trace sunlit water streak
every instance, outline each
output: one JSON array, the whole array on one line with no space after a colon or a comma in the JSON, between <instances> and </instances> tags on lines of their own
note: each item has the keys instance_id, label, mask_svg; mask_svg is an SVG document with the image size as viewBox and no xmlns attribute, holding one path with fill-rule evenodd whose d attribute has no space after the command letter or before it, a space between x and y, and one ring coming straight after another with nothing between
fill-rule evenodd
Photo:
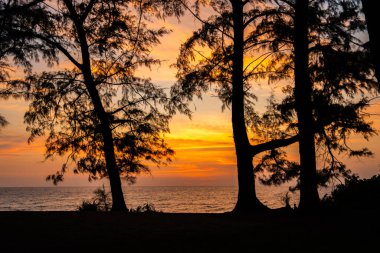
<instances>
[{"instance_id":1,"label":"sunlit water streak","mask_svg":"<svg viewBox=\"0 0 380 253\"><path fill-rule=\"evenodd\" d=\"M184 212L189 213L219 213L233 210L237 197L237 187L208 186L195 186L191 187L185 186L169 186L165 187L159 186L134 186L124 188L125 198L130 209L148 203L154 204L158 211L180 213ZM0 187L0 211L75 211L83 200L90 200L93 196L93 191L98 187ZM258 187L257 192L258 197L263 203L272 208L276 208L284 206L284 202L282 198L287 191L288 187ZM298 195L291 195L291 205L298 202Z\"/></svg>"}]
</instances>

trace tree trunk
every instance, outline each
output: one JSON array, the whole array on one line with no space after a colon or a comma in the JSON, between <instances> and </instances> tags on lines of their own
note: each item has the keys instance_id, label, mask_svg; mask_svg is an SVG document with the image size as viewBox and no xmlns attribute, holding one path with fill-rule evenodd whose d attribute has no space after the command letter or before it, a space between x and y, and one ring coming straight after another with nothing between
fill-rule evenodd
<instances>
[{"instance_id":1,"label":"tree trunk","mask_svg":"<svg viewBox=\"0 0 380 253\"><path fill-rule=\"evenodd\" d=\"M100 123L101 132L104 144L103 148L106 164L106 168L108 175L110 183L112 199L112 211L128 211L123 194L121 181L116 162L112 132L108 116L104 109L102 102L100 98L99 93L96 87L91 73L90 61L84 61L83 71L86 87L88 91L96 113ZM84 58L86 57L86 53L84 53Z\"/></svg>"},{"instance_id":2,"label":"tree trunk","mask_svg":"<svg viewBox=\"0 0 380 253\"><path fill-rule=\"evenodd\" d=\"M121 181L116 162L115 155L113 140L112 131L110 127L110 123L107 115L104 109L98 92L93 82L89 81L88 83L86 80L86 85L88 90L97 115L99 119L101 128L101 132L103 139L104 145L104 149L103 147L106 163L107 171L109 178L111 190L112 200L112 211L128 211L123 194Z\"/></svg>"},{"instance_id":3,"label":"tree trunk","mask_svg":"<svg viewBox=\"0 0 380 253\"><path fill-rule=\"evenodd\" d=\"M81 20L78 16L74 7L70 0L64 0L76 27L78 35L78 39L80 44L82 61L81 70L83 74L86 87L88 91L97 116L100 122L100 129L102 136L104 145L103 148L106 164L106 169L109 177L112 197L112 211L126 211L128 210L124 199L121 181L116 162L112 132L108 116L104 109L103 105L94 81L91 70L91 60L85 31Z\"/></svg>"},{"instance_id":4,"label":"tree trunk","mask_svg":"<svg viewBox=\"0 0 380 253\"><path fill-rule=\"evenodd\" d=\"M243 65L244 47L243 7L243 2L239 0L231 1L233 9L234 48L232 82L232 123L234 140L237 159L238 179L239 192L238 193L238 200L234 209L234 212L245 212L260 211L267 208L257 199L255 188L255 181L252 160L252 155L250 152L250 145L245 124L244 105Z\"/></svg>"},{"instance_id":5,"label":"tree trunk","mask_svg":"<svg viewBox=\"0 0 380 253\"><path fill-rule=\"evenodd\" d=\"M300 198L299 209L305 211L312 211L317 209L319 205L319 198L317 188L315 142L314 141L312 99L312 85L309 74L308 67L308 0L296 0L295 11L295 32L294 39L295 61L295 101L298 120L299 138L299 149L301 169L300 176Z\"/></svg>"},{"instance_id":6,"label":"tree trunk","mask_svg":"<svg viewBox=\"0 0 380 253\"><path fill-rule=\"evenodd\" d=\"M372 0L362 0L363 8L365 15L367 26L369 37L369 42L371 54L372 61L375 67L377 81L380 82L380 61L379 57L380 57L379 53L380 51L379 44L380 42L376 34L376 26L377 22L376 18L377 12L377 5L378 1Z\"/></svg>"}]
</instances>

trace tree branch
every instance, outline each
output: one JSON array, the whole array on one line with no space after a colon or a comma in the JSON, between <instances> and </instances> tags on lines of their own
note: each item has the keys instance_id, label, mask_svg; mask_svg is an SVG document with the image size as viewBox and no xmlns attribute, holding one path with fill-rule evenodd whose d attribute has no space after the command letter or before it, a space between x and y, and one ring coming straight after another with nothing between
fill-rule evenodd
<instances>
[{"instance_id":1,"label":"tree branch","mask_svg":"<svg viewBox=\"0 0 380 253\"><path fill-rule=\"evenodd\" d=\"M215 25L213 25L202 19L189 7L182 1L181 2L182 4L185 8L186 9L199 21L204 25L207 25L214 28L219 31L226 36L231 39L233 39L234 38L230 35L224 32L225 31L221 29Z\"/></svg>"},{"instance_id":2,"label":"tree branch","mask_svg":"<svg viewBox=\"0 0 380 253\"><path fill-rule=\"evenodd\" d=\"M285 139L281 139L273 140L263 143L255 145L252 145L250 149L252 156L254 156L262 152L279 148L288 146L298 141L299 137L298 135Z\"/></svg>"},{"instance_id":3,"label":"tree branch","mask_svg":"<svg viewBox=\"0 0 380 253\"><path fill-rule=\"evenodd\" d=\"M42 40L51 45L55 47L65 55L78 69L82 69L82 64L79 63L69 52L66 48L65 48L59 43L44 36L40 34L35 33L31 33L32 36Z\"/></svg>"},{"instance_id":4,"label":"tree branch","mask_svg":"<svg viewBox=\"0 0 380 253\"><path fill-rule=\"evenodd\" d=\"M94 5L97 1L98 0L91 0L88 5L87 5L85 10L81 16L80 17L81 22L84 22L88 15L91 11Z\"/></svg>"}]
</instances>

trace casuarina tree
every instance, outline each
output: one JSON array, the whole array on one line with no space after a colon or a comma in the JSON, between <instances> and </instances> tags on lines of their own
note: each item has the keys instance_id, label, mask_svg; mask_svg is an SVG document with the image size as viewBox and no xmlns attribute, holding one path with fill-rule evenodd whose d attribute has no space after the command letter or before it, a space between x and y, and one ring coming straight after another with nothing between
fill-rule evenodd
<instances>
[{"instance_id":1,"label":"casuarina tree","mask_svg":"<svg viewBox=\"0 0 380 253\"><path fill-rule=\"evenodd\" d=\"M355 149L349 146L349 137L356 133L367 139L376 132L367 118L368 114L366 110L370 104L371 97L376 96L376 83L371 74L372 70L368 60L368 53L361 41L357 38L357 34L365 29L364 22L359 16L360 8L354 1L300 1L272 1L277 4L281 14L272 16L264 21L261 25L265 30L270 28L272 41L272 50L277 56L268 65L269 78L274 80L285 79L295 83L285 87L284 91L287 95L283 101L273 106L278 110L288 119L293 117L293 125L297 126L300 140L299 150L300 156L300 165L282 166L285 160L281 159L281 152L266 157L266 164L271 164L271 176L267 177L264 181L277 184L293 178L298 178L297 188L301 190L300 208L306 211L317 210L319 203L317 185L326 185L330 180L344 176L348 176L349 172L340 160L339 155L345 153L351 156L368 156L372 154L367 148ZM291 50L279 52L278 47L287 45ZM320 159L321 169L317 170L316 159Z\"/></svg>"},{"instance_id":2,"label":"casuarina tree","mask_svg":"<svg viewBox=\"0 0 380 253\"><path fill-rule=\"evenodd\" d=\"M301 167L300 178L300 203L299 207L303 209L313 209L317 208L319 200L317 188L316 158L314 136L314 128L312 110L312 85L309 74L309 55L308 51L309 43L308 33L309 25L309 0L295 0L294 35L294 64L295 86L294 90L295 102L295 108L297 113L299 134L300 136L299 145L300 163Z\"/></svg>"},{"instance_id":3,"label":"casuarina tree","mask_svg":"<svg viewBox=\"0 0 380 253\"><path fill-rule=\"evenodd\" d=\"M259 211L268 209L257 198L255 188L255 179L253 165L253 157L262 152L289 145L297 141L297 134L288 136L285 132L278 138L272 138L258 143L251 142L248 133L247 124L254 119L247 115L253 115L254 109L255 96L250 90L253 80L266 76L261 65L271 55L264 52L266 41L266 31L261 34L256 32L256 23L277 11L262 4L266 1L227 1L201 1L191 5L182 0L183 6L199 20L202 26L182 45L176 65L178 69L178 82L172 89L172 97L179 97L190 102L194 96L201 97L203 92L214 91L222 102L224 108L231 108L232 114L232 125L237 161L239 193L234 212L243 212ZM199 15L202 4L212 9L211 14L206 20ZM202 54L202 49L207 51Z\"/></svg>"},{"instance_id":4,"label":"casuarina tree","mask_svg":"<svg viewBox=\"0 0 380 253\"><path fill-rule=\"evenodd\" d=\"M168 101L164 90L156 86L148 79L136 76L136 70L141 67L150 67L160 62L150 56L151 47L159 43L159 38L169 32L162 28L152 29L147 26L152 12L151 6L142 1L104 1L98 0L78 1L64 0L55 2L44 1L38 4L39 8L48 18L34 27L18 22L11 28L27 36L35 38L39 43L52 50L63 59L67 60L70 66L62 70L31 74L25 80L8 82L7 88L10 95L21 95L30 100L29 108L25 116L31 142L38 136L46 135L46 159L58 155L67 156L67 160L56 174L47 177L56 183L62 180L65 172L72 166L74 173L87 173L90 180L105 177L109 178L112 196L112 211L127 210L122 190L121 177L133 182L137 173L150 170L147 163L160 165L169 161L173 152L164 141L163 134L168 131L168 122L170 115L163 110Z\"/></svg>"}]
</instances>

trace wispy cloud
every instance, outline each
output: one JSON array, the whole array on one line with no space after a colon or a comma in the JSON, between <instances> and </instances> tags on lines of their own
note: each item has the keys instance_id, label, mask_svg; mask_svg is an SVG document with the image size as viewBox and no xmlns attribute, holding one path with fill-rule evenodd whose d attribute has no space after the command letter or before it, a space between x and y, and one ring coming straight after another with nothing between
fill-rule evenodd
<instances>
[{"instance_id":1,"label":"wispy cloud","mask_svg":"<svg viewBox=\"0 0 380 253\"><path fill-rule=\"evenodd\" d=\"M44 144L42 139L38 139L34 142L32 144L28 144L27 141L27 136L23 135L0 135L0 155L1 157L10 156L20 156L26 154L35 154L42 155L44 152ZM41 156L38 158L41 159Z\"/></svg>"}]
</instances>

